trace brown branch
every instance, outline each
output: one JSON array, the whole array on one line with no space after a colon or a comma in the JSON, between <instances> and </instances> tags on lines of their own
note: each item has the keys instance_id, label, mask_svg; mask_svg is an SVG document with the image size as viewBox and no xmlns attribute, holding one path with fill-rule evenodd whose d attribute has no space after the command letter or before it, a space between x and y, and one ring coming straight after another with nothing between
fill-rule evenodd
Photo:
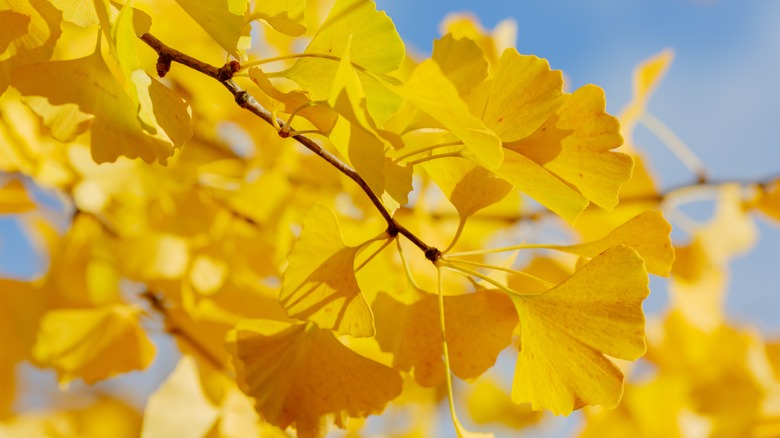
<instances>
[{"instance_id":1,"label":"brown branch","mask_svg":"<svg viewBox=\"0 0 780 438\"><path fill-rule=\"evenodd\" d=\"M145 33L140 38L148 45L158 53L157 71L162 76L167 73L172 62L178 63L218 80L234 97L237 104L265 121L272 126L277 125L281 128L280 137L296 131L290 128L285 129L285 123L279 119L274 120L274 115L232 80L233 74L241 68L236 61L231 61L221 68L216 67L191 57L168 46L149 33ZM418 237L395 220L358 172L353 169L309 138L303 135L292 135L293 139L324 160L355 182L364 192L387 223L387 233L394 237L398 234L403 235L424 252L427 259L435 263L442 253L436 248L428 245Z\"/></svg>"}]
</instances>

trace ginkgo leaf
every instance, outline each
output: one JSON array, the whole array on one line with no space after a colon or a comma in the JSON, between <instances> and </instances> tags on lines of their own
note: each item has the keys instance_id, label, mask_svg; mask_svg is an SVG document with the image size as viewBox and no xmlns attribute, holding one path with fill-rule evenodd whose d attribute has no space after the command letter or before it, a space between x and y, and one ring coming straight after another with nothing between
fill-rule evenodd
<instances>
[{"instance_id":1,"label":"ginkgo leaf","mask_svg":"<svg viewBox=\"0 0 780 438\"><path fill-rule=\"evenodd\" d=\"M483 167L471 161L458 158L440 158L422 163L425 170L436 183L457 210L461 218L467 218L481 209L498 202L506 196L512 189L511 185ZM438 149L436 153L445 153L454 147Z\"/></svg>"},{"instance_id":2,"label":"ginkgo leaf","mask_svg":"<svg viewBox=\"0 0 780 438\"><path fill-rule=\"evenodd\" d=\"M496 174L510 183L522 192L534 199L569 222L574 222L577 218L588 205L588 200L576 190L532 160L511 150L505 150L504 159L499 168L494 170Z\"/></svg>"},{"instance_id":3,"label":"ginkgo leaf","mask_svg":"<svg viewBox=\"0 0 780 438\"><path fill-rule=\"evenodd\" d=\"M304 16L306 0L274 0L258 2L250 16L250 20L261 19L265 20L268 24L278 31L291 36L301 36L306 30Z\"/></svg>"},{"instance_id":4,"label":"ginkgo leaf","mask_svg":"<svg viewBox=\"0 0 780 438\"><path fill-rule=\"evenodd\" d=\"M632 101L623 110L619 117L624 134L629 136L637 122L645 110L648 101L655 89L662 79L673 61L674 53L672 49L667 48L640 63L634 70L633 79L633 94Z\"/></svg>"},{"instance_id":5,"label":"ginkgo leaf","mask_svg":"<svg viewBox=\"0 0 780 438\"><path fill-rule=\"evenodd\" d=\"M517 315L508 297L502 293L491 291L485 291L468 294L444 297L444 307L449 353L452 370L460 379L470 380L478 377L493 365L499 352L509 345L517 322ZM377 321L377 340L382 349L393 354L393 367L402 371L413 371L415 381L424 386L434 386L442 382L445 377L445 368L442 360L443 348L437 296L428 294L412 304L405 304L384 293L380 293L374 303Z\"/></svg>"},{"instance_id":6,"label":"ginkgo leaf","mask_svg":"<svg viewBox=\"0 0 780 438\"><path fill-rule=\"evenodd\" d=\"M503 152L500 139L477 118L471 115L465 103L460 97L456 88L444 75L435 61L427 60L419 64L405 84L392 88L396 93L435 119L462 141L467 149L463 155L469 154L481 164L489 169L494 169L502 162Z\"/></svg>"},{"instance_id":7,"label":"ginkgo leaf","mask_svg":"<svg viewBox=\"0 0 780 438\"><path fill-rule=\"evenodd\" d=\"M513 429L521 429L540 422L544 416L542 412L532 410L528 404L518 405L512 402L509 394L502 388L500 384L491 379L481 378L471 387L466 399L466 404L469 415L476 424L483 424L496 423L505 425Z\"/></svg>"},{"instance_id":8,"label":"ginkgo leaf","mask_svg":"<svg viewBox=\"0 0 780 438\"><path fill-rule=\"evenodd\" d=\"M344 428L348 417L362 417L381 412L387 403L401 393L402 380L397 371L361 356L341 344L330 330L320 329L311 324L290 324L264 320L246 320L239 323L227 338L236 358L237 381L245 393L255 399L255 408L265 421L284 429L291 425L296 428L299 436L324 436L331 423Z\"/></svg>"},{"instance_id":9,"label":"ginkgo leaf","mask_svg":"<svg viewBox=\"0 0 780 438\"><path fill-rule=\"evenodd\" d=\"M16 12L12 10L0 10L0 21L5 25L0 30L0 55L3 55L12 41L26 34L31 20L30 16Z\"/></svg>"},{"instance_id":10,"label":"ginkgo leaf","mask_svg":"<svg viewBox=\"0 0 780 438\"><path fill-rule=\"evenodd\" d=\"M620 187L631 178L633 159L625 154L610 151L623 143L617 119L606 113L604 93L602 89L593 85L585 85L571 95L566 95L560 107L534 132L518 141L511 143L505 142L504 146L517 152L531 159L567 183L577 188L583 196L604 209L611 210L617 204Z\"/></svg>"},{"instance_id":11,"label":"ginkgo leaf","mask_svg":"<svg viewBox=\"0 0 780 438\"><path fill-rule=\"evenodd\" d=\"M80 0L50 0L51 4L61 11L63 20L73 23L81 27L88 27L99 23L99 19L95 7L94 2L87 2Z\"/></svg>"},{"instance_id":12,"label":"ginkgo leaf","mask_svg":"<svg viewBox=\"0 0 780 438\"><path fill-rule=\"evenodd\" d=\"M780 180L776 180L767 187L769 188L763 189L756 204L759 210L774 219L780 221Z\"/></svg>"},{"instance_id":13,"label":"ginkgo leaf","mask_svg":"<svg viewBox=\"0 0 780 438\"><path fill-rule=\"evenodd\" d=\"M501 57L497 69L489 84L491 89L481 116L486 126L494 131L505 143L523 139L538 129L563 103L563 79L560 71L551 70L548 61L532 55L521 55L514 49L506 49Z\"/></svg>"},{"instance_id":14,"label":"ginkgo leaf","mask_svg":"<svg viewBox=\"0 0 780 438\"><path fill-rule=\"evenodd\" d=\"M700 329L710 331L720 326L724 319L724 304L729 276L728 263L734 256L750 249L757 242L757 227L753 219L743 207L742 188L734 183L720 186L717 205L713 218L707 223L696 230L690 243L676 248L677 258L673 266L671 280L669 285L670 301L674 309L682 313L689 321Z\"/></svg>"},{"instance_id":15,"label":"ginkgo leaf","mask_svg":"<svg viewBox=\"0 0 780 438\"><path fill-rule=\"evenodd\" d=\"M342 57L333 79L333 87L328 103L341 117L330 132L329 138L339 151L362 176L374 193L382 197L384 204L391 212L407 202L408 193L412 190L411 180L412 166L402 166L384 156L386 150L394 149L400 141L394 134L377 128L367 109L365 94L356 70L352 66L348 43L347 50ZM388 186L388 178L392 179Z\"/></svg>"},{"instance_id":16,"label":"ginkgo leaf","mask_svg":"<svg viewBox=\"0 0 780 438\"><path fill-rule=\"evenodd\" d=\"M111 28L111 35L116 52L116 56L130 89L130 95L139 108L139 118L144 125L144 129L154 134L157 122L155 118L152 99L150 93L151 78L144 70L137 53L138 34L147 33L151 24L150 19L142 29L137 29L135 25L136 16L142 16L132 6L132 1L128 1L122 8Z\"/></svg>"},{"instance_id":17,"label":"ginkgo leaf","mask_svg":"<svg viewBox=\"0 0 780 438\"><path fill-rule=\"evenodd\" d=\"M354 262L358 247L345 246L336 216L326 207L315 203L305 218L301 235L288 256L289 264L284 274L279 300L290 317L313 322L322 327L332 329L342 334L358 337L373 336L375 330L372 312L365 298L360 291L354 272Z\"/></svg>"},{"instance_id":18,"label":"ginkgo leaf","mask_svg":"<svg viewBox=\"0 0 780 438\"><path fill-rule=\"evenodd\" d=\"M249 76L265 94L282 104L285 112L290 113L296 112L296 115L304 117L313 123L317 129L326 132L331 130L338 117L337 113L322 105L317 105L307 106L312 102L306 93L296 90L284 92L275 87L265 73L260 68L249 68Z\"/></svg>"},{"instance_id":19,"label":"ginkgo leaf","mask_svg":"<svg viewBox=\"0 0 780 438\"><path fill-rule=\"evenodd\" d=\"M198 438L205 437L214 426L219 416L218 407L213 404L206 395L200 381L198 367L194 359L189 356L183 356L179 361L176 367L163 384L150 396L144 411L144 420L141 438L171 437L175 436L189 438Z\"/></svg>"},{"instance_id":20,"label":"ginkgo leaf","mask_svg":"<svg viewBox=\"0 0 780 438\"><path fill-rule=\"evenodd\" d=\"M384 12L377 11L375 3L370 0L337 0L327 18L304 51L305 54L316 55L297 60L293 66L285 72L284 76L294 81L311 94L313 100L326 100L331 96L333 79L339 64L335 60L315 56L321 55L328 57L338 56L346 52L347 45L351 44L349 54L352 62L373 75L381 75L397 70L404 58L404 45L391 20ZM368 111L379 126L397 110L401 102L393 93L367 73L359 72L367 99Z\"/></svg>"},{"instance_id":21,"label":"ginkgo leaf","mask_svg":"<svg viewBox=\"0 0 780 438\"><path fill-rule=\"evenodd\" d=\"M356 71L351 66L349 50L350 46L349 41L333 78L333 85L328 102L331 107L342 116L333 128L329 136L331 141L348 161L363 177L374 193L380 195L384 192L384 174L385 158L384 151L387 144L376 132L365 107L365 94Z\"/></svg>"},{"instance_id":22,"label":"ginkgo leaf","mask_svg":"<svg viewBox=\"0 0 780 438\"><path fill-rule=\"evenodd\" d=\"M141 327L139 321L140 309L127 305L110 305L92 309L74 309L52 310L43 317L35 346L33 348L33 356L38 364L53 367L57 371L59 383L65 384L79 377L90 384L127 371L145 369L150 365L155 353L154 347Z\"/></svg>"},{"instance_id":23,"label":"ginkgo leaf","mask_svg":"<svg viewBox=\"0 0 780 438\"><path fill-rule=\"evenodd\" d=\"M192 0L175 0L221 47L238 59L245 59L245 51L249 46L249 39L243 33L248 2L247 0L228 0L219 2Z\"/></svg>"},{"instance_id":24,"label":"ginkgo leaf","mask_svg":"<svg viewBox=\"0 0 780 438\"><path fill-rule=\"evenodd\" d=\"M515 20L510 18L505 19L498 23L492 31L485 29L479 21L473 14L467 13L450 13L442 21L440 25L440 30L441 34L452 34L455 39L469 39L476 42L479 46L492 67L496 66L503 51L516 45L517 29L517 24Z\"/></svg>"},{"instance_id":25,"label":"ginkgo leaf","mask_svg":"<svg viewBox=\"0 0 780 438\"><path fill-rule=\"evenodd\" d=\"M521 342L511 397L516 403L530 402L534 409L545 408L556 414L566 414L585 405L617 406L622 393L623 374L607 356L634 361L645 353L643 301L649 293L647 276L643 261L634 250L623 245L606 251L594 258L566 281L545 292L529 295L511 295L520 318Z\"/></svg>"},{"instance_id":26,"label":"ginkgo leaf","mask_svg":"<svg viewBox=\"0 0 780 438\"><path fill-rule=\"evenodd\" d=\"M0 185L0 214L22 213L36 208L34 201L30 198L24 185L19 179L12 179Z\"/></svg>"},{"instance_id":27,"label":"ginkgo leaf","mask_svg":"<svg viewBox=\"0 0 780 438\"><path fill-rule=\"evenodd\" d=\"M440 39L434 40L431 58L437 63L443 73L457 89L461 97L465 99L471 90L483 82L488 77L488 63L481 49L475 41L467 38L455 39L452 34L448 34Z\"/></svg>"},{"instance_id":28,"label":"ginkgo leaf","mask_svg":"<svg viewBox=\"0 0 780 438\"><path fill-rule=\"evenodd\" d=\"M176 94L152 78L149 90L157 121L165 133L158 132L157 136L148 135L139 121L137 107L111 73L100 55L96 53L83 58L66 61L56 61L25 66L14 70L12 77L15 86L25 95L45 96L52 105L75 103L79 105L79 110L94 115L91 131L92 156L97 163L113 161L122 155L132 158L140 157L147 162L159 161L164 164L173 153L175 147L181 146L191 135L187 106ZM68 87L58 86L64 82L73 85Z\"/></svg>"},{"instance_id":29,"label":"ginkgo leaf","mask_svg":"<svg viewBox=\"0 0 780 438\"><path fill-rule=\"evenodd\" d=\"M2 19L3 29L0 39L0 45L5 40L6 47L0 53L0 95L5 92L10 82L10 74L13 69L20 66L49 60L53 53L55 45L62 33L60 26L62 15L51 3L43 1L22 1L0 0L0 10L4 15ZM21 35L17 34L20 30L24 31ZM7 19L10 24L5 24Z\"/></svg>"},{"instance_id":30,"label":"ginkgo leaf","mask_svg":"<svg viewBox=\"0 0 780 438\"><path fill-rule=\"evenodd\" d=\"M572 246L556 246L560 250L591 258L611 247L617 246L621 244L631 247L636 250L646 263L647 272L657 275L666 276L670 273L674 259L674 249L670 240L671 226L664 218L660 211L654 210L645 212L631 219L614 230L608 235L601 239Z\"/></svg>"}]
</instances>

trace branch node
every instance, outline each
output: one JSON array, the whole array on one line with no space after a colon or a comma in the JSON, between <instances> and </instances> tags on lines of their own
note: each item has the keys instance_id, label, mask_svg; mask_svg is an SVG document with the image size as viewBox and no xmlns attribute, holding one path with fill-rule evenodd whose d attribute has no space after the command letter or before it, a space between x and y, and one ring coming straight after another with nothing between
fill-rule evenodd
<instances>
[{"instance_id":1,"label":"branch node","mask_svg":"<svg viewBox=\"0 0 780 438\"><path fill-rule=\"evenodd\" d=\"M429 247L429 248L425 250L425 258L434 263L439 260L442 254L441 251L434 247Z\"/></svg>"},{"instance_id":2,"label":"branch node","mask_svg":"<svg viewBox=\"0 0 780 438\"><path fill-rule=\"evenodd\" d=\"M235 94L235 101L239 106L243 107L248 104L249 100L251 96L250 95L247 91L243 90L241 90Z\"/></svg>"},{"instance_id":3,"label":"branch node","mask_svg":"<svg viewBox=\"0 0 780 438\"><path fill-rule=\"evenodd\" d=\"M157 61L156 66L157 73L160 78L165 77L169 71L171 67L172 57L167 53L161 52L158 57Z\"/></svg>"},{"instance_id":4,"label":"branch node","mask_svg":"<svg viewBox=\"0 0 780 438\"><path fill-rule=\"evenodd\" d=\"M386 230L386 232L391 238L395 238L399 233L399 231L397 227L394 222L389 224Z\"/></svg>"},{"instance_id":5,"label":"branch node","mask_svg":"<svg viewBox=\"0 0 780 438\"><path fill-rule=\"evenodd\" d=\"M233 78L233 75L240 70L240 63L234 60L227 63L222 67L218 70L217 77L220 82L224 82Z\"/></svg>"}]
</instances>

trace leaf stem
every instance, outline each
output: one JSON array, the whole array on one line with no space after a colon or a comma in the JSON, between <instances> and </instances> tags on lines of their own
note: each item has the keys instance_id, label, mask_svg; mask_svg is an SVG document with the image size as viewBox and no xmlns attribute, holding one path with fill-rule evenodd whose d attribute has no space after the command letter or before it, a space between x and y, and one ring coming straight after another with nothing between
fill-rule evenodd
<instances>
[{"instance_id":1,"label":"leaf stem","mask_svg":"<svg viewBox=\"0 0 780 438\"><path fill-rule=\"evenodd\" d=\"M467 217L462 217L462 215L459 219L459 223L456 232L447 248L442 251L443 254L445 254L455 246L461 235L467 221Z\"/></svg>"},{"instance_id":2,"label":"leaf stem","mask_svg":"<svg viewBox=\"0 0 780 438\"><path fill-rule=\"evenodd\" d=\"M464 143L461 141L451 141L453 142L448 142L436 144L420 148L416 150L411 151L398 156L393 161L397 163L402 160L415 155L426 152L435 150L441 148L451 146L461 145Z\"/></svg>"},{"instance_id":3,"label":"leaf stem","mask_svg":"<svg viewBox=\"0 0 780 438\"><path fill-rule=\"evenodd\" d=\"M407 160L407 164L411 165L415 165L441 158L451 158L449 157L458 158L462 158L462 153L461 155L462 149L457 151L448 153L444 153L436 155L431 155L414 160L408 161Z\"/></svg>"},{"instance_id":4,"label":"leaf stem","mask_svg":"<svg viewBox=\"0 0 780 438\"><path fill-rule=\"evenodd\" d=\"M418 291L423 291L423 289L418 285L413 276L409 265L405 255L403 251L402 246L400 239L396 239L397 249L404 269L408 280L414 289Z\"/></svg>"},{"instance_id":5,"label":"leaf stem","mask_svg":"<svg viewBox=\"0 0 780 438\"><path fill-rule=\"evenodd\" d=\"M395 238L386 238L380 247L371 254L355 269L355 273L357 273L388 246Z\"/></svg>"},{"instance_id":6,"label":"leaf stem","mask_svg":"<svg viewBox=\"0 0 780 438\"><path fill-rule=\"evenodd\" d=\"M547 281L539 277L533 275L526 272L504 267L466 260L453 260L448 257L442 257L443 261L452 263L454 265L461 264L465 264L477 267L480 267L510 273L528 278L538 282L548 288L556 287L556 284Z\"/></svg>"},{"instance_id":7,"label":"leaf stem","mask_svg":"<svg viewBox=\"0 0 780 438\"><path fill-rule=\"evenodd\" d=\"M646 127L661 140L674 155L697 177L699 181L707 181L707 171L705 165L685 143L685 142L676 135L673 130L657 118L648 112L644 112L640 120L642 124Z\"/></svg>"},{"instance_id":8,"label":"leaf stem","mask_svg":"<svg viewBox=\"0 0 780 438\"><path fill-rule=\"evenodd\" d=\"M285 55L257 60L246 64L242 66L241 70L247 69L251 67L292 59L309 58L318 58L338 62L342 61L342 58L338 56L328 54L310 53L301 53L297 54ZM353 62L350 62L355 69L365 73L369 73L365 68ZM265 73L269 77L274 77L268 75L272 75L275 73Z\"/></svg>"}]
</instances>

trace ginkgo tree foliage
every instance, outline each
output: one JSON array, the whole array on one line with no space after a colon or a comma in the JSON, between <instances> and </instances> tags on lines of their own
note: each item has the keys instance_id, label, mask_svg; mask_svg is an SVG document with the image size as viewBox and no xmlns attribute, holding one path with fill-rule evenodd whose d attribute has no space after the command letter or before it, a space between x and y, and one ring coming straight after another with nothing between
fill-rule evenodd
<instances>
[{"instance_id":1,"label":"ginkgo tree foliage","mask_svg":"<svg viewBox=\"0 0 780 438\"><path fill-rule=\"evenodd\" d=\"M692 185L661 192L631 138L635 125L661 123L645 111L647 101L673 59L666 50L636 68L634 99L618 118L606 112L604 90L593 84L569 91L561 74L544 59L516 51L510 25L487 31L470 17L448 18L429 58L407 52L390 18L370 0L154 1L0 0L0 213L22 217L31 242L48 261L43 275L32 280L0 279L0 431L3 436L109 436L180 437L323 436L340 427L353 436L374 435L379 424L389 436L433 435L436 405L447 403L457 436L472 436L459 417L487 432L497 423L518 429L542 420L540 410L563 416L585 408L583 436L756 436L780 434L780 347L751 330L730 326L723 312L729 260L755 241L754 213L780 220L780 185L777 180L734 183L712 181L702 173ZM13 372L25 361L55 374L61 390L76 380L91 385L150 367L157 353L153 337L170 336L179 348L178 363L140 409L101 392L100 385L82 387L99 395L87 406L54 406L46 412L18 412L13 405L29 388ZM693 191L717 192L713 220L687 229L688 241L673 244L668 216ZM670 311L647 321L641 306L649 293L649 275L670 277ZM634 362L644 355L655 371L652 377L626 384ZM509 384L501 383L500 353L510 351L514 367ZM35 201L42 189L62 200L56 208ZM567 239L545 230L543 223L567 232ZM70 216L62 226L52 208Z\"/></svg>"}]
</instances>

